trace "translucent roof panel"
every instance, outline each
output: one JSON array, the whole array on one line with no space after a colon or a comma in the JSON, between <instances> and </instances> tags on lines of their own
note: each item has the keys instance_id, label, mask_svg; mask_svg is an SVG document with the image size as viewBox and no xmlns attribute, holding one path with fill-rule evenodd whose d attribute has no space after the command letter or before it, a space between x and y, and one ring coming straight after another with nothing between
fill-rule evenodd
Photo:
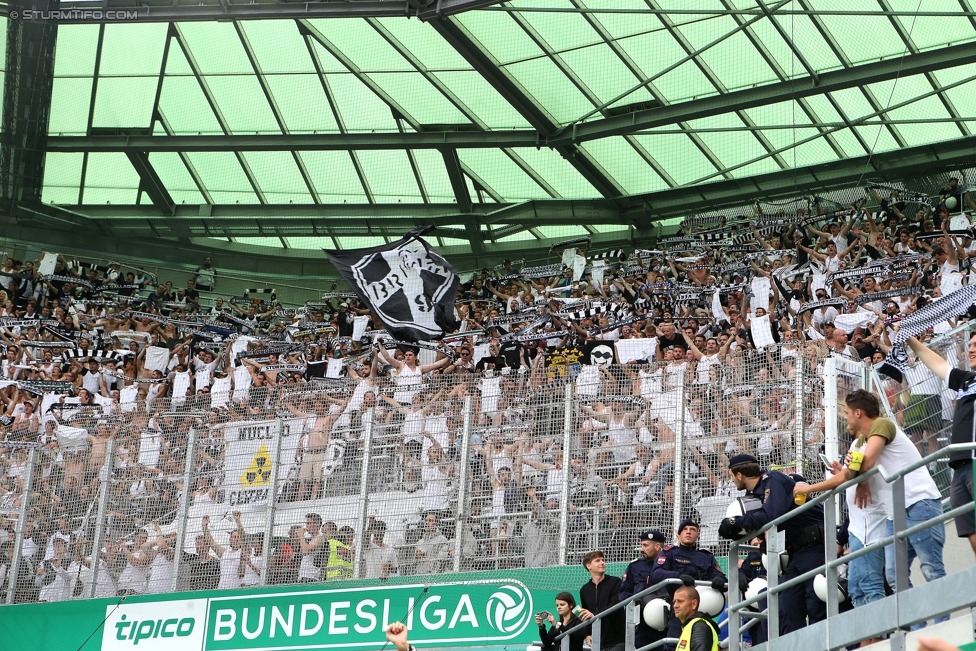
<instances>
[{"instance_id":1,"label":"translucent roof panel","mask_svg":"<svg viewBox=\"0 0 976 651\"><path fill-rule=\"evenodd\" d=\"M273 226L274 206L352 205L374 205L379 213L411 218L465 211L469 200L475 214L526 201L603 199L758 175L946 141L976 133L976 66L947 58L938 65L861 84L821 85L818 81L836 71L888 63L907 66L915 55L927 56L976 41L976 31L957 0L873 0L789 0L766 3L769 16L751 0L515 0L426 21L404 17L67 25L59 26L48 133L92 139L92 151L58 150L47 155L43 200L77 208L110 203L146 215L146 183L122 148L95 148L96 139L117 135L211 137L206 145L146 150L144 159L174 205L258 205L272 207L257 222ZM582 227L548 225L518 232L501 231L500 242L540 242L550 237L570 237ZM260 245L314 251L319 245L295 246L287 238L263 237ZM451 248L465 243L463 218L440 243ZM782 90L791 79L815 94L795 98ZM313 144L295 147L273 141L285 135ZM338 216L335 223L362 227L362 217ZM594 224L596 234L625 232L607 224ZM719 107L707 117L697 110L702 100ZM244 146L254 135L268 138L261 147ZM582 124L589 134L575 142L568 139ZM650 125L643 119L666 112L670 118ZM449 168L454 141L460 169ZM423 136L423 145L409 145L405 139ZM490 221L493 230L513 223ZM603 132L607 123L625 126Z\"/></svg>"}]
</instances>

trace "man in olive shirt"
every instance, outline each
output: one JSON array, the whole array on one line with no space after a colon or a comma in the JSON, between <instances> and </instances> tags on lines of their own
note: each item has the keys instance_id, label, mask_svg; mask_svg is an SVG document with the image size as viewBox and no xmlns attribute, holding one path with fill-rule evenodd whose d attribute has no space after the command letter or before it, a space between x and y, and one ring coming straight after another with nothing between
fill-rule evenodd
<instances>
[{"instance_id":1,"label":"man in olive shirt","mask_svg":"<svg viewBox=\"0 0 976 651\"><path fill-rule=\"evenodd\" d=\"M849 393L846 399L845 414L848 430L855 440L851 450L864 455L860 467L848 468L821 483L810 486L802 485L795 488L795 492L814 492L831 489L850 479L877 466L881 466L884 473L891 474L922 459L912 440L889 419L880 417L880 401L874 394L862 389ZM941 495L926 467L922 466L904 476L906 529L938 516L942 514ZM907 537L909 567L915 558L919 558L922 573L928 583L945 575L942 555L945 537L944 525L940 523ZM885 536L893 535L895 510L891 485L876 475L856 486L855 505L862 509L879 499L885 506L887 516ZM885 547L885 573L890 586L896 586L894 545ZM935 621L948 621L948 615Z\"/></svg>"}]
</instances>

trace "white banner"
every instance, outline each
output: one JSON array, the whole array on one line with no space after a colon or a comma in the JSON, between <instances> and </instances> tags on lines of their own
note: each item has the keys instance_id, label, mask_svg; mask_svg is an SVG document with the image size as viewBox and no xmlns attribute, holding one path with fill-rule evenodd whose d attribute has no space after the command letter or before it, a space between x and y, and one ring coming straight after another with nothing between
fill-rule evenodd
<instances>
[{"instance_id":1,"label":"white banner","mask_svg":"<svg viewBox=\"0 0 976 651\"><path fill-rule=\"evenodd\" d=\"M273 463L274 442L278 435L278 420L273 420L230 423L224 427L224 436L227 447L225 457L225 477L223 485L225 497L230 506L266 503L269 495L270 480ZM282 420L280 463L278 471L279 486L297 464L296 458L302 434L309 418L290 418Z\"/></svg>"}]
</instances>

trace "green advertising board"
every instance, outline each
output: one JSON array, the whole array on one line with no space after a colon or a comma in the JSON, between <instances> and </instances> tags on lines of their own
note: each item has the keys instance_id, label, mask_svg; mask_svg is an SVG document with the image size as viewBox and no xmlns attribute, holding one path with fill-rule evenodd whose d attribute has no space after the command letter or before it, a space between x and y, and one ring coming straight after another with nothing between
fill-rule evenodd
<instances>
[{"instance_id":1,"label":"green advertising board","mask_svg":"<svg viewBox=\"0 0 976 651\"><path fill-rule=\"evenodd\" d=\"M44 604L0 606L0 651L47 651L63 649L86 651L239 651L309 649L378 650L386 644L384 629L390 622L403 621L409 626L411 642L421 648L452 647L492 647L523 648L539 638L533 615L542 610L554 611L554 596L564 589L576 594L589 575L579 566L488 572L431 577L402 577L393 582L353 581L234 590L135 596L124 599L96 599ZM436 583L423 584L423 579L436 579Z\"/></svg>"},{"instance_id":2,"label":"green advertising board","mask_svg":"<svg viewBox=\"0 0 976 651\"><path fill-rule=\"evenodd\" d=\"M0 651L264 651L300 649L381 650L386 643L384 631L389 622L402 621L408 624L410 641L420 648L470 647L521 650L539 638L533 615L543 610L554 612L554 596L564 590L575 594L590 577L581 566L558 566L546 568L494 571L425 577L393 577L390 581L368 580L331 582L246 589L135 596L124 599L96 599L65 602L0 606ZM626 564L608 564L608 573L621 576Z\"/></svg>"}]
</instances>

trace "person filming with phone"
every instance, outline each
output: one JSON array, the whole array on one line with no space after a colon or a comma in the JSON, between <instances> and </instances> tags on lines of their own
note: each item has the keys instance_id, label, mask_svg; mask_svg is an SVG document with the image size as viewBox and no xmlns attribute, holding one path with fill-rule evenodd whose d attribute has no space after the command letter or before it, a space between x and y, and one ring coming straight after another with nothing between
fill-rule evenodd
<instances>
[{"instance_id":1,"label":"person filming with phone","mask_svg":"<svg viewBox=\"0 0 976 651\"><path fill-rule=\"evenodd\" d=\"M546 611L536 614L535 619L543 646L543 651L558 651L561 646L561 641L556 641L556 637L565 631L575 627L582 623L578 615L579 609L572 594L568 592L559 592L555 598L557 617ZM588 631L585 627L569 635L570 640L569 647L570 651L582 651ZM545 622L549 622L551 626L547 631Z\"/></svg>"}]
</instances>

